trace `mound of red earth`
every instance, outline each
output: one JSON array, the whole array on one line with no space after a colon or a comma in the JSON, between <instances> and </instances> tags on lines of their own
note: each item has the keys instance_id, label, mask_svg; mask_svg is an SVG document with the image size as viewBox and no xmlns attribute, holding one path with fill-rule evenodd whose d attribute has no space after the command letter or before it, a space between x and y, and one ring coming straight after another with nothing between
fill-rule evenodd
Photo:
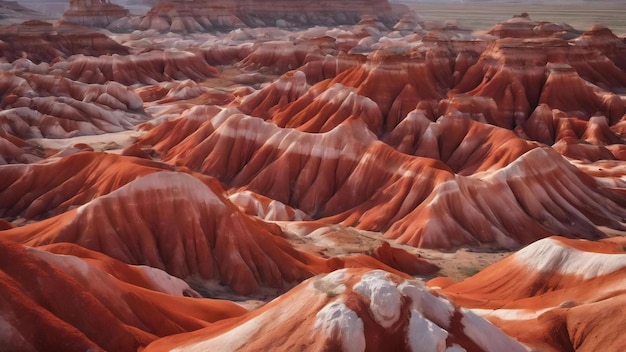
<instances>
[{"instance_id":1,"label":"mound of red earth","mask_svg":"<svg viewBox=\"0 0 626 352\"><path fill-rule=\"evenodd\" d=\"M435 351L448 349L474 351L525 351L524 347L478 316L457 306L416 281L407 280L383 271L344 269L305 281L287 293L266 305L239 318L221 322L211 327L185 334L164 338L148 346L145 351L165 351L179 349L256 351L260 350L289 351L294 349L352 351L413 350ZM275 335L274 331L281 331L280 337Z\"/></svg>"},{"instance_id":2,"label":"mound of red earth","mask_svg":"<svg viewBox=\"0 0 626 352\"><path fill-rule=\"evenodd\" d=\"M19 138L7 133L3 128L0 128L0 165L12 164L29 163L40 161L44 156L42 152L36 149L34 145L30 144Z\"/></svg>"},{"instance_id":3,"label":"mound of red earth","mask_svg":"<svg viewBox=\"0 0 626 352\"><path fill-rule=\"evenodd\" d=\"M5 350L32 350L61 349L65 351L104 350L130 351L146 345L162 336L191 331L209 326L216 321L242 315L247 311L232 302L202 299L184 282L154 268L128 266L99 254L66 244L48 247L49 251L25 247L11 241L0 240L0 315L3 326L0 342ZM192 294L195 298L184 297Z\"/></svg>"},{"instance_id":4,"label":"mound of red earth","mask_svg":"<svg viewBox=\"0 0 626 352\"><path fill-rule=\"evenodd\" d=\"M143 112L142 100L126 87L118 83L110 82L103 84L86 84L63 78L59 76L24 73L3 72L0 76L0 108L0 126L7 132L20 138L65 138L83 135L93 135L134 129L135 125L148 119Z\"/></svg>"},{"instance_id":5,"label":"mound of red earth","mask_svg":"<svg viewBox=\"0 0 626 352\"><path fill-rule=\"evenodd\" d=\"M621 221L626 216L625 201L621 195L603 187L548 148L540 148L520 140L512 133L460 118L447 117L434 124L423 118L424 130L408 129L408 135L424 136L417 151L431 158L407 156L376 140L361 118L350 119L327 133L308 133L277 127L260 119L246 116L231 108L208 112L204 109L156 127L138 141L138 145L152 146L164 161L216 177L231 187L247 189L303 211L315 219L375 231L384 231L386 236L415 246L446 249L465 244L514 248L554 233L588 238L602 236L596 224L622 229ZM458 137L443 135L437 140L437 129L456 129ZM493 159L486 156L489 145L502 145L500 151L493 150ZM468 175L455 174L451 167ZM504 138L512 141L508 145L503 143ZM488 197L496 191L499 197Z\"/></svg>"},{"instance_id":6,"label":"mound of red earth","mask_svg":"<svg viewBox=\"0 0 626 352\"><path fill-rule=\"evenodd\" d=\"M128 49L107 36L92 29L70 23L58 22L54 24L37 20L31 20L19 24L4 26L0 26L0 55L10 63L23 57L35 63L50 63L58 57L67 57L78 54L90 55L94 56L116 54L125 55L129 54Z\"/></svg>"},{"instance_id":7,"label":"mound of red earth","mask_svg":"<svg viewBox=\"0 0 626 352\"><path fill-rule=\"evenodd\" d=\"M52 164L22 166L8 170L9 186L3 190L3 216L23 214L29 218L43 212L47 208L55 212L80 204L95 196L99 197L63 214L25 226L1 232L0 237L32 246L39 246L63 242L74 243L129 264L146 264L166 271L175 276L197 282L202 287L205 280L217 279L237 292L245 294L256 292L262 287L282 288L290 283L298 282L315 274L346 266L362 265L395 271L382 262L413 272L433 272L432 266L415 267L405 264L409 253L384 247L379 248L373 256L383 262L363 256L327 259L295 250L285 240L279 227L244 214L223 196L224 189L215 179L159 169L156 165L132 158L111 156L98 158L94 153L81 153ZM25 188L34 183L34 178L48 176L46 169L62 170L55 182L49 182L45 188ZM111 183L104 179L92 179L94 175L105 176L114 174L117 182ZM69 199L65 198L73 184L75 197ZM120 158L128 160L116 162L113 170L108 163ZM82 171L63 167L64 161ZM171 221L179 218L181 223ZM36 197L36 201L27 201Z\"/></svg>"},{"instance_id":8,"label":"mound of red earth","mask_svg":"<svg viewBox=\"0 0 626 352\"><path fill-rule=\"evenodd\" d=\"M430 282L430 286L444 286L441 290L449 299L487 319L511 336L530 346L545 351L555 351L574 350L579 351L620 350L626 346L626 341L621 331L626 300L624 293L624 281L626 262L623 241L611 241L593 242L581 240L571 240L559 237L551 237L536 242L463 282L448 285L438 278Z\"/></svg>"},{"instance_id":9,"label":"mound of red earth","mask_svg":"<svg viewBox=\"0 0 626 352\"><path fill-rule=\"evenodd\" d=\"M2 217L10 219L20 218L31 219L41 219L60 214L87 203L95 198L105 195L125 185L139 177L165 170L173 170L169 166L159 163L137 158L127 158L112 154L83 152L43 163L27 165L10 165L2 168L1 172L3 176L0 180L0 213Z\"/></svg>"}]
</instances>

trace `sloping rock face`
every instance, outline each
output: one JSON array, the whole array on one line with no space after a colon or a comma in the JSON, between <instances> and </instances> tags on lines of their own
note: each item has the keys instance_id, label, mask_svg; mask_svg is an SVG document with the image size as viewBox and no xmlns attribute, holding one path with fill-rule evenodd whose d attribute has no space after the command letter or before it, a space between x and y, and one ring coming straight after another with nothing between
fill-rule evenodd
<instances>
[{"instance_id":1,"label":"sloping rock face","mask_svg":"<svg viewBox=\"0 0 626 352\"><path fill-rule=\"evenodd\" d=\"M405 262L413 256L398 249L381 247L371 256L354 256L327 259L295 250L285 239L282 231L279 227L244 214L224 197L222 186L213 178L166 170L157 164L113 156L103 159L94 153L81 153L71 157L72 161L44 165L18 166L6 171L9 185L4 185L2 212L5 216L23 215L28 218L49 213L44 210L52 208L52 213L64 212L60 215L26 226L13 228L2 232L2 237L34 247L64 242L77 244L128 264L143 264L166 271L174 276L189 280L202 287L207 280L218 280L240 294L256 293L263 287L281 289L321 272L328 272L341 267L364 266L396 271L384 263L412 273L431 273L437 268L414 257L417 265ZM37 184L35 179L51 172L57 173L57 179L43 187L32 187ZM93 180L94 176L111 176L116 179L114 184L108 180ZM69 199L64 198L72 186L77 196ZM180 223L172 223L175 214L184 215ZM117 159L123 159L116 163L116 169L111 169L111 164Z\"/></svg>"},{"instance_id":2,"label":"sloping rock face","mask_svg":"<svg viewBox=\"0 0 626 352\"><path fill-rule=\"evenodd\" d=\"M115 20L129 15L129 11L121 6L114 4L107 0L70 0L70 9L63 14L63 19L66 21L86 26L105 27Z\"/></svg>"},{"instance_id":3,"label":"sloping rock face","mask_svg":"<svg viewBox=\"0 0 626 352\"><path fill-rule=\"evenodd\" d=\"M602 236L593 223L621 228L620 221L625 216L623 196L598 187L595 181L565 161L555 152L547 148L537 148L504 131L496 143L495 128L486 128L482 134L478 132L479 124L467 119L448 117L441 119L435 124L423 117L421 131L415 128L408 129L413 136L428 136L414 152L428 157L414 157L401 153L378 141L363 122L364 114L358 120L350 118L327 133L307 133L292 129L282 129L259 119L243 115L231 108L212 111L213 117L200 108L195 113L159 126L140 139L138 143L150 145L162 154L163 160L214 176L232 187L242 187L302 210L312 217L372 231L384 231L387 236L415 246L435 248L448 248L466 243L477 245L491 243L508 249L556 233L572 236ZM503 150L497 159L485 159L486 150L476 150L478 145L503 143L503 137L511 139L511 146L503 147L510 155L507 160ZM459 132L460 140L447 136L435 139L440 128ZM542 194L529 197L528 189L543 189ZM498 191L500 196L495 199L484 196ZM467 172L468 176L457 175L450 166L459 173ZM179 131L168 135L163 131ZM481 140L469 141L467 136ZM472 176L479 173L481 180ZM561 195L557 200L551 194Z\"/></svg>"},{"instance_id":4,"label":"sloping rock face","mask_svg":"<svg viewBox=\"0 0 626 352\"><path fill-rule=\"evenodd\" d=\"M471 278L459 283L446 286L442 290L450 299L491 321L510 335L529 345L548 351L561 351L565 350L590 351L601 349L613 350L624 348L626 341L619 330L623 318L620 313L624 307L624 281L626 258L622 241L614 242L610 240L599 242L572 240L559 237L551 237L534 243Z\"/></svg>"},{"instance_id":5,"label":"sloping rock face","mask_svg":"<svg viewBox=\"0 0 626 352\"><path fill-rule=\"evenodd\" d=\"M242 317L215 327L163 339L148 346L146 351L168 351L174 349L194 349L211 350L215 349L248 351L265 350L288 351L294 348L316 351L329 350L356 351L411 350L436 351L440 350L495 351L526 351L522 345L502 333L489 323L470 312L458 307L416 281L405 280L382 271L374 271L345 269L307 280L284 295L261 308ZM278 339L271 331L283 331Z\"/></svg>"},{"instance_id":6,"label":"sloping rock face","mask_svg":"<svg viewBox=\"0 0 626 352\"><path fill-rule=\"evenodd\" d=\"M0 101L0 125L6 132L21 138L61 138L117 132L134 129L134 126L149 119L143 112L143 104L139 97L123 85L113 82L102 84L85 84L53 75L3 72L0 76L0 93L3 97Z\"/></svg>"},{"instance_id":7,"label":"sloping rock face","mask_svg":"<svg viewBox=\"0 0 626 352\"><path fill-rule=\"evenodd\" d=\"M0 245L0 287L0 311L3 330L0 339L3 349L12 350L33 351L59 348L67 351L102 350L131 351L162 336L190 331L205 327L218 320L242 315L246 310L231 302L206 300L186 297L182 294L199 296L187 284L157 269L146 267L132 267L112 260L103 255L95 255L96 259L86 259L71 255L55 254L48 251L24 247L11 241L1 240ZM52 251L69 252L67 247L47 248Z\"/></svg>"}]
</instances>

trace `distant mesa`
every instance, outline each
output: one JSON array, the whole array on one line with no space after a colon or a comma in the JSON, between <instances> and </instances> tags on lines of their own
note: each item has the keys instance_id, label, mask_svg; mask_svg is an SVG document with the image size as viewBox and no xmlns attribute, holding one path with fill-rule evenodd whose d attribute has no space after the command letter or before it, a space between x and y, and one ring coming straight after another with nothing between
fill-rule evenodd
<instances>
[{"instance_id":1,"label":"distant mesa","mask_svg":"<svg viewBox=\"0 0 626 352\"><path fill-rule=\"evenodd\" d=\"M401 5L391 5L387 0L360 0L317 2L297 0L251 1L238 0L224 1L194 1L174 0L159 2L144 16L119 16L120 10L111 10L112 15L107 15L105 19L113 19L114 15L119 17L113 23L100 20L96 25L109 26L109 29L118 31L155 29L162 32L166 31L186 33L219 29L230 29L244 27L279 27L283 28L322 25L330 26L358 23L363 15L371 15L391 27L398 21ZM86 12L99 11L101 5L85 4L81 2L76 4ZM76 10L74 15L81 19L80 10ZM107 12L109 3L102 8ZM68 14L71 10L66 15L66 19L70 20Z\"/></svg>"},{"instance_id":2,"label":"distant mesa","mask_svg":"<svg viewBox=\"0 0 626 352\"><path fill-rule=\"evenodd\" d=\"M0 18L10 18L27 19L40 18L44 17L44 15L23 6L16 1L10 1L0 0Z\"/></svg>"},{"instance_id":3,"label":"distant mesa","mask_svg":"<svg viewBox=\"0 0 626 352\"><path fill-rule=\"evenodd\" d=\"M73 23L58 21L53 24L39 20L29 20L21 23L5 26L0 26L0 55L9 62L13 62L19 59L26 59L36 64L44 62L46 67L60 58L67 58L75 54L94 55L108 55L112 54L129 55L128 49L107 36L92 29Z\"/></svg>"},{"instance_id":4,"label":"distant mesa","mask_svg":"<svg viewBox=\"0 0 626 352\"><path fill-rule=\"evenodd\" d=\"M488 33L503 38L507 37L518 38L547 37L559 37L565 39L571 39L581 34L581 32L566 24L560 24L542 21L533 21L527 12L521 13L523 14L513 16L513 18L506 20L495 25Z\"/></svg>"},{"instance_id":5,"label":"distant mesa","mask_svg":"<svg viewBox=\"0 0 626 352\"><path fill-rule=\"evenodd\" d=\"M70 22L88 26L105 27L115 20L130 14L129 11L121 6L111 3L110 0L70 0L70 9L63 14L63 19Z\"/></svg>"}]
</instances>

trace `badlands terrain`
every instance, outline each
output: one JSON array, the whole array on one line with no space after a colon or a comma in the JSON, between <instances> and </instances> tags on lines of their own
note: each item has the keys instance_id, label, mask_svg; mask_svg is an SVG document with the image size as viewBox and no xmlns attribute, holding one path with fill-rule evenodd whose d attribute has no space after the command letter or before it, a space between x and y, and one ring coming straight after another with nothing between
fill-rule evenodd
<instances>
[{"instance_id":1,"label":"badlands terrain","mask_svg":"<svg viewBox=\"0 0 626 352\"><path fill-rule=\"evenodd\" d=\"M0 351L626 351L626 92L626 35L623 5L603 3L588 15L606 19L604 26L575 11L583 2L550 17L545 6L502 5L489 12L487 4L393 4L378 0L332 2L227 0L217 1L128 2L127 7L106 2L71 0L56 19L10 2L0 2L0 314Z\"/></svg>"}]
</instances>

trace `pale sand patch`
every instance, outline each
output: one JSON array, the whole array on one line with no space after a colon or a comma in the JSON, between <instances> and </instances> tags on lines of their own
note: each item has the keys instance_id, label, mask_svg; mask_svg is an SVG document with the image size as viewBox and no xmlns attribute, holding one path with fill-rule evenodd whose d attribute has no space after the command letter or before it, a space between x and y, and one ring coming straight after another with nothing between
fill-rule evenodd
<instances>
[{"instance_id":1,"label":"pale sand patch","mask_svg":"<svg viewBox=\"0 0 626 352\"><path fill-rule=\"evenodd\" d=\"M125 148L131 145L139 137L147 132L133 130L114 133L107 133L99 135L81 136L63 139L34 138L27 140L30 143L45 149L55 149L60 150L68 148L80 143L87 144L96 151L103 151L111 153L118 153Z\"/></svg>"}]
</instances>

